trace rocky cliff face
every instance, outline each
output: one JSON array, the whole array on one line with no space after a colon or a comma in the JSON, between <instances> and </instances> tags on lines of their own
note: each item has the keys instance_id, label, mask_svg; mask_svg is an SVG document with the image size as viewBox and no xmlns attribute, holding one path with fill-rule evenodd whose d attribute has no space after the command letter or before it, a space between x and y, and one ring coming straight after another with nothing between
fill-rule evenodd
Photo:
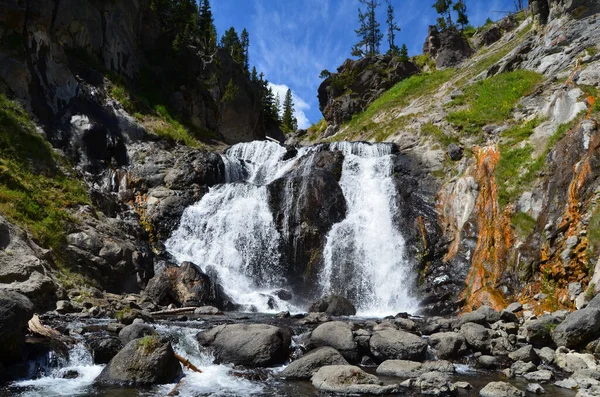
<instances>
[{"instance_id":1,"label":"rocky cliff face","mask_svg":"<svg viewBox=\"0 0 600 397\"><path fill-rule=\"evenodd\" d=\"M333 73L323 81L318 90L319 107L331 128L329 134L335 132L338 126L350 120L354 114L364 111L368 106L384 92L400 81L418 72L418 68L413 63L385 55L366 57L355 61L348 59L343 65L339 67L337 73Z\"/></svg>"}]
</instances>

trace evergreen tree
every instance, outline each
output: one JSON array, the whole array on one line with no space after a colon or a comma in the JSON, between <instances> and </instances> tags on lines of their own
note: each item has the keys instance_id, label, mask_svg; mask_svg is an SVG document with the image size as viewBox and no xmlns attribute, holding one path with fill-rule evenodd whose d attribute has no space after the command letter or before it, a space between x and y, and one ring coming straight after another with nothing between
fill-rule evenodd
<instances>
[{"instance_id":1,"label":"evergreen tree","mask_svg":"<svg viewBox=\"0 0 600 397\"><path fill-rule=\"evenodd\" d=\"M244 60L243 63L244 69L248 74L249 72L249 34L245 27L242 32L240 37L240 41L242 48L243 56Z\"/></svg>"},{"instance_id":2,"label":"evergreen tree","mask_svg":"<svg viewBox=\"0 0 600 397\"><path fill-rule=\"evenodd\" d=\"M453 0L436 0L433 6L436 10L439 15L440 13L440 18L438 18L438 27L442 30L453 27L454 25L452 20L451 11Z\"/></svg>"},{"instance_id":3,"label":"evergreen tree","mask_svg":"<svg viewBox=\"0 0 600 397\"><path fill-rule=\"evenodd\" d=\"M297 130L297 121L293 114L294 114L294 106L292 94L291 89L288 89L285 97L283 105L282 126L283 130L287 132L292 132Z\"/></svg>"},{"instance_id":4,"label":"evergreen tree","mask_svg":"<svg viewBox=\"0 0 600 397\"><path fill-rule=\"evenodd\" d=\"M398 56L401 60L405 62L409 61L408 49L407 48L406 44L403 44L400 49L399 52Z\"/></svg>"},{"instance_id":5,"label":"evergreen tree","mask_svg":"<svg viewBox=\"0 0 600 397\"><path fill-rule=\"evenodd\" d=\"M358 0L367 7L364 13L359 8L359 29L355 30L356 33L360 40L352 49L352 56L373 56L379 54L379 50L383 34L381 31L379 22L376 19L376 9L379 4L379 0Z\"/></svg>"},{"instance_id":6,"label":"evergreen tree","mask_svg":"<svg viewBox=\"0 0 600 397\"><path fill-rule=\"evenodd\" d=\"M227 50L235 62L243 66L244 64L244 54L242 45L239 37L233 26L227 30L221 39L220 45L223 49Z\"/></svg>"},{"instance_id":7,"label":"evergreen tree","mask_svg":"<svg viewBox=\"0 0 600 397\"><path fill-rule=\"evenodd\" d=\"M155 11L159 19L163 33L170 42L172 49L178 52L191 44L193 39L196 35L197 31L198 8L195 0L152 0L150 4L153 11Z\"/></svg>"},{"instance_id":8,"label":"evergreen tree","mask_svg":"<svg viewBox=\"0 0 600 397\"><path fill-rule=\"evenodd\" d=\"M199 10L198 17L198 33L201 45L206 53L215 51L217 43L217 37L216 28L214 24L214 20L210 6L209 0L202 0Z\"/></svg>"},{"instance_id":9,"label":"evergreen tree","mask_svg":"<svg viewBox=\"0 0 600 397\"><path fill-rule=\"evenodd\" d=\"M253 66L250 78L253 83L258 83L259 80L258 79L257 71L255 66Z\"/></svg>"},{"instance_id":10,"label":"evergreen tree","mask_svg":"<svg viewBox=\"0 0 600 397\"><path fill-rule=\"evenodd\" d=\"M386 18L387 26L387 35L389 47L388 54L395 56L399 55L400 51L399 47L395 43L395 32L399 32L401 30L399 26L395 23L394 10L393 6L390 0L386 0L387 4L387 20Z\"/></svg>"},{"instance_id":11,"label":"evergreen tree","mask_svg":"<svg viewBox=\"0 0 600 397\"><path fill-rule=\"evenodd\" d=\"M462 30L463 29L469 24L469 21L467 15L467 8L464 0L459 0L454 4L453 8L457 13L457 24L461 26Z\"/></svg>"}]
</instances>

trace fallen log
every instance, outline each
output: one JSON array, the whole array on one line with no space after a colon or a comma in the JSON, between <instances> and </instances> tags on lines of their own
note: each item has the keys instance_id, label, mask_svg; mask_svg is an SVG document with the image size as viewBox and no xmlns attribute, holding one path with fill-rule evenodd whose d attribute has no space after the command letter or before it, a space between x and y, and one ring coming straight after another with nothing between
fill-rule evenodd
<instances>
[{"instance_id":1,"label":"fallen log","mask_svg":"<svg viewBox=\"0 0 600 397\"><path fill-rule=\"evenodd\" d=\"M151 315L165 315L176 314L192 312L197 308L195 307L186 307L182 308L170 309L154 312L152 312Z\"/></svg>"},{"instance_id":2,"label":"fallen log","mask_svg":"<svg viewBox=\"0 0 600 397\"><path fill-rule=\"evenodd\" d=\"M77 343L76 339L62 334L58 331L42 324L38 316L34 315L28 323L29 330L33 333L50 339L61 344L66 345L73 345Z\"/></svg>"},{"instance_id":3,"label":"fallen log","mask_svg":"<svg viewBox=\"0 0 600 397\"><path fill-rule=\"evenodd\" d=\"M202 373L202 371L195 366L187 359L175 353L175 357L181 362L181 364L193 371L198 373Z\"/></svg>"}]
</instances>

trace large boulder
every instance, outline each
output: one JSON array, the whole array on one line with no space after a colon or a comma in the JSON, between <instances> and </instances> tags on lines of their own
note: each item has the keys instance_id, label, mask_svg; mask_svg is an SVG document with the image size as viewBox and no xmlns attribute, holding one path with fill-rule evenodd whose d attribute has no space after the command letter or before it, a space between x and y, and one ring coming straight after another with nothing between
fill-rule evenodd
<instances>
[{"instance_id":1,"label":"large boulder","mask_svg":"<svg viewBox=\"0 0 600 397\"><path fill-rule=\"evenodd\" d=\"M317 390L330 393L353 394L365 394L378 395L390 393L397 391L398 385L381 385L381 381L375 376L367 373L358 367L347 365L322 366L313 376L311 380L313 385Z\"/></svg>"},{"instance_id":2,"label":"large boulder","mask_svg":"<svg viewBox=\"0 0 600 397\"><path fill-rule=\"evenodd\" d=\"M462 325L460 329L460 333L464 336L467 343L474 351L481 352L485 353L490 351L490 335L488 330L483 326L479 324L471 323L467 323Z\"/></svg>"},{"instance_id":3,"label":"large boulder","mask_svg":"<svg viewBox=\"0 0 600 397\"><path fill-rule=\"evenodd\" d=\"M528 342L536 346L546 346L552 343L552 338L551 331L560 323L559 319L549 314L546 314L538 319L534 319L525 321L522 328L523 329Z\"/></svg>"},{"instance_id":4,"label":"large boulder","mask_svg":"<svg viewBox=\"0 0 600 397\"><path fill-rule=\"evenodd\" d=\"M19 293L10 291L2 291L0 294L0 364L10 364L20 360L22 356L28 322L31 318L33 314L33 304L27 297Z\"/></svg>"},{"instance_id":5,"label":"large boulder","mask_svg":"<svg viewBox=\"0 0 600 397\"><path fill-rule=\"evenodd\" d=\"M391 359L421 361L425 359L427 348L427 342L418 336L402 331L391 328L375 331L370 340L370 349L374 358L380 362Z\"/></svg>"},{"instance_id":6,"label":"large boulder","mask_svg":"<svg viewBox=\"0 0 600 397\"><path fill-rule=\"evenodd\" d=\"M215 306L223 310L228 299L223 292L219 285L214 282L209 275L203 272L200 267L190 262L183 262L179 267L175 266L169 266L165 268L163 272L151 279L142 295L156 304L166 306L170 304L187 307Z\"/></svg>"},{"instance_id":7,"label":"large boulder","mask_svg":"<svg viewBox=\"0 0 600 397\"><path fill-rule=\"evenodd\" d=\"M387 376L407 378L413 378L429 372L435 372L451 374L455 372L455 369L452 363L444 360L430 361L422 363L405 360L387 360L378 366L377 371L376 369L377 374Z\"/></svg>"},{"instance_id":8,"label":"large boulder","mask_svg":"<svg viewBox=\"0 0 600 397\"><path fill-rule=\"evenodd\" d=\"M435 59L437 68L445 68L457 65L465 59L472 55L474 51L471 47L467 38L461 32L454 28L450 28L439 31L436 26L430 26L427 38L423 48L423 53L428 54Z\"/></svg>"},{"instance_id":9,"label":"large boulder","mask_svg":"<svg viewBox=\"0 0 600 397\"><path fill-rule=\"evenodd\" d=\"M88 340L88 344L92 353L92 355L95 364L108 364L112 358L116 356L123 347L124 345L119 338L110 336L101 337L94 337Z\"/></svg>"},{"instance_id":10,"label":"large boulder","mask_svg":"<svg viewBox=\"0 0 600 397\"><path fill-rule=\"evenodd\" d=\"M315 302L309 307L308 312L324 312L332 316L347 316L356 314L356 309L354 305L346 298L342 296L336 295L331 295L323 298Z\"/></svg>"},{"instance_id":11,"label":"large boulder","mask_svg":"<svg viewBox=\"0 0 600 397\"><path fill-rule=\"evenodd\" d=\"M556 327L552 333L552 338L557 346L564 346L570 348L581 346L594 339L600 329L600 309L592 307L576 311L570 314Z\"/></svg>"},{"instance_id":12,"label":"large boulder","mask_svg":"<svg viewBox=\"0 0 600 397\"><path fill-rule=\"evenodd\" d=\"M262 324L231 324L217 326L209 330L198 333L196 337L201 346L207 347L214 354L216 363L230 363L252 367L264 367L283 363L288 359L291 340L291 335L288 330L274 326Z\"/></svg>"},{"instance_id":13,"label":"large boulder","mask_svg":"<svg viewBox=\"0 0 600 397\"><path fill-rule=\"evenodd\" d=\"M330 347L324 346L311 351L300 358L290 363L280 374L282 377L294 379L310 379L313 374L317 372L320 367L331 365L348 365L348 363L338 351Z\"/></svg>"},{"instance_id":14,"label":"large boulder","mask_svg":"<svg viewBox=\"0 0 600 397\"><path fill-rule=\"evenodd\" d=\"M428 342L437 358L444 359L459 358L467 352L467 347L465 338L462 334L455 332L442 332L430 335Z\"/></svg>"},{"instance_id":15,"label":"large boulder","mask_svg":"<svg viewBox=\"0 0 600 397\"><path fill-rule=\"evenodd\" d=\"M118 336L120 341L125 345L132 341L132 340L141 338L145 336L155 335L157 334L155 330L152 326L143 323L135 322L126 326L120 331Z\"/></svg>"},{"instance_id":16,"label":"large boulder","mask_svg":"<svg viewBox=\"0 0 600 397\"><path fill-rule=\"evenodd\" d=\"M456 388L452 382L452 378L450 374L436 371L433 371L424 373L417 378L414 383L414 387L419 390L422 395L443 396L452 396L456 394Z\"/></svg>"},{"instance_id":17,"label":"large boulder","mask_svg":"<svg viewBox=\"0 0 600 397\"><path fill-rule=\"evenodd\" d=\"M351 363L355 363L359 361L359 351L357 342L354 339L352 325L339 321L332 321L320 325L312 331L308 344L309 348L324 346L328 346L332 347L341 353L343 357Z\"/></svg>"},{"instance_id":18,"label":"large boulder","mask_svg":"<svg viewBox=\"0 0 600 397\"><path fill-rule=\"evenodd\" d=\"M173 351L170 343L166 340L160 339L156 336L148 336L143 338L132 340L108 363L96 380L100 384L124 385L137 386L174 383L183 375L181 366Z\"/></svg>"}]
</instances>

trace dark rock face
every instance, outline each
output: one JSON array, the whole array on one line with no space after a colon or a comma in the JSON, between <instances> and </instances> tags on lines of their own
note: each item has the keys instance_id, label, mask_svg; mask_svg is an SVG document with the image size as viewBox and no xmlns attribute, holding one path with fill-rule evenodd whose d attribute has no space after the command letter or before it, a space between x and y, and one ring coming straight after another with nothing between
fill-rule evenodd
<instances>
[{"instance_id":1,"label":"dark rock face","mask_svg":"<svg viewBox=\"0 0 600 397\"><path fill-rule=\"evenodd\" d=\"M108 364L112 358L116 356L123 347L123 344L119 338L113 337L96 337L87 342L92 352L93 359L95 364Z\"/></svg>"},{"instance_id":2,"label":"dark rock face","mask_svg":"<svg viewBox=\"0 0 600 397\"><path fill-rule=\"evenodd\" d=\"M215 306L223 310L225 302L229 300L222 290L222 288L196 265L190 262L184 262L179 266L170 265L160 274L151 279L142 294L156 304L166 306L170 304L187 307Z\"/></svg>"},{"instance_id":3,"label":"dark rock face","mask_svg":"<svg viewBox=\"0 0 600 397\"><path fill-rule=\"evenodd\" d=\"M262 367L281 364L287 360L291 341L291 335L289 331L278 327L261 324L235 324L218 326L206 331L200 332L196 337L200 345L207 347L215 354L215 363L230 363L252 367Z\"/></svg>"},{"instance_id":4,"label":"dark rock face","mask_svg":"<svg viewBox=\"0 0 600 397\"><path fill-rule=\"evenodd\" d=\"M484 31L479 35L475 39L475 46L479 48L479 47L488 46L498 41L502 36L502 30L498 24L494 24Z\"/></svg>"},{"instance_id":5,"label":"dark rock face","mask_svg":"<svg viewBox=\"0 0 600 397\"><path fill-rule=\"evenodd\" d=\"M294 291L311 297L312 290L317 284L317 276L322 264L322 253L327 233L335 223L342 221L346 214L346 202L338 182L341 175L343 156L340 152L321 151L315 154L313 158L307 158L303 164L267 186L269 205L273 213L277 228L283 239L284 263L286 267L285 272Z\"/></svg>"},{"instance_id":6,"label":"dark rock face","mask_svg":"<svg viewBox=\"0 0 600 397\"><path fill-rule=\"evenodd\" d=\"M552 338L557 346L564 346L568 348L578 347L586 344L595 338L600 328L600 309L592 307L576 311L570 314L556 327L552 333Z\"/></svg>"},{"instance_id":7,"label":"dark rock face","mask_svg":"<svg viewBox=\"0 0 600 397\"><path fill-rule=\"evenodd\" d=\"M439 32L436 26L429 26L429 33L423 48L423 54L429 54L436 62L436 68L445 68L457 65L465 59L472 55L474 52L469 43L467 38L459 31L451 28Z\"/></svg>"},{"instance_id":8,"label":"dark rock face","mask_svg":"<svg viewBox=\"0 0 600 397\"><path fill-rule=\"evenodd\" d=\"M404 61L385 55L381 55L373 57L366 57L355 61L348 59L338 68L338 72L334 73L323 81L318 90L319 108L330 126L338 126L345 122L350 120L353 114L363 111L386 90L390 88L400 81L418 72L418 68L413 63Z\"/></svg>"},{"instance_id":9,"label":"dark rock face","mask_svg":"<svg viewBox=\"0 0 600 397\"><path fill-rule=\"evenodd\" d=\"M108 364L96 380L96 382L103 384L140 386L145 385L162 384L173 383L183 375L181 366L174 353L170 343L154 337L147 339L146 338L133 340L126 345Z\"/></svg>"},{"instance_id":10,"label":"dark rock face","mask_svg":"<svg viewBox=\"0 0 600 397\"><path fill-rule=\"evenodd\" d=\"M7 365L20 360L22 356L27 326L27 322L32 318L34 307L30 300L25 296L16 292L8 291L2 291L0 294L0 364Z\"/></svg>"},{"instance_id":11,"label":"dark rock face","mask_svg":"<svg viewBox=\"0 0 600 397\"><path fill-rule=\"evenodd\" d=\"M309 307L308 312L324 312L332 316L347 316L356 314L356 308L349 300L342 296L334 295L330 295L332 296L327 296L315 302Z\"/></svg>"}]
</instances>

